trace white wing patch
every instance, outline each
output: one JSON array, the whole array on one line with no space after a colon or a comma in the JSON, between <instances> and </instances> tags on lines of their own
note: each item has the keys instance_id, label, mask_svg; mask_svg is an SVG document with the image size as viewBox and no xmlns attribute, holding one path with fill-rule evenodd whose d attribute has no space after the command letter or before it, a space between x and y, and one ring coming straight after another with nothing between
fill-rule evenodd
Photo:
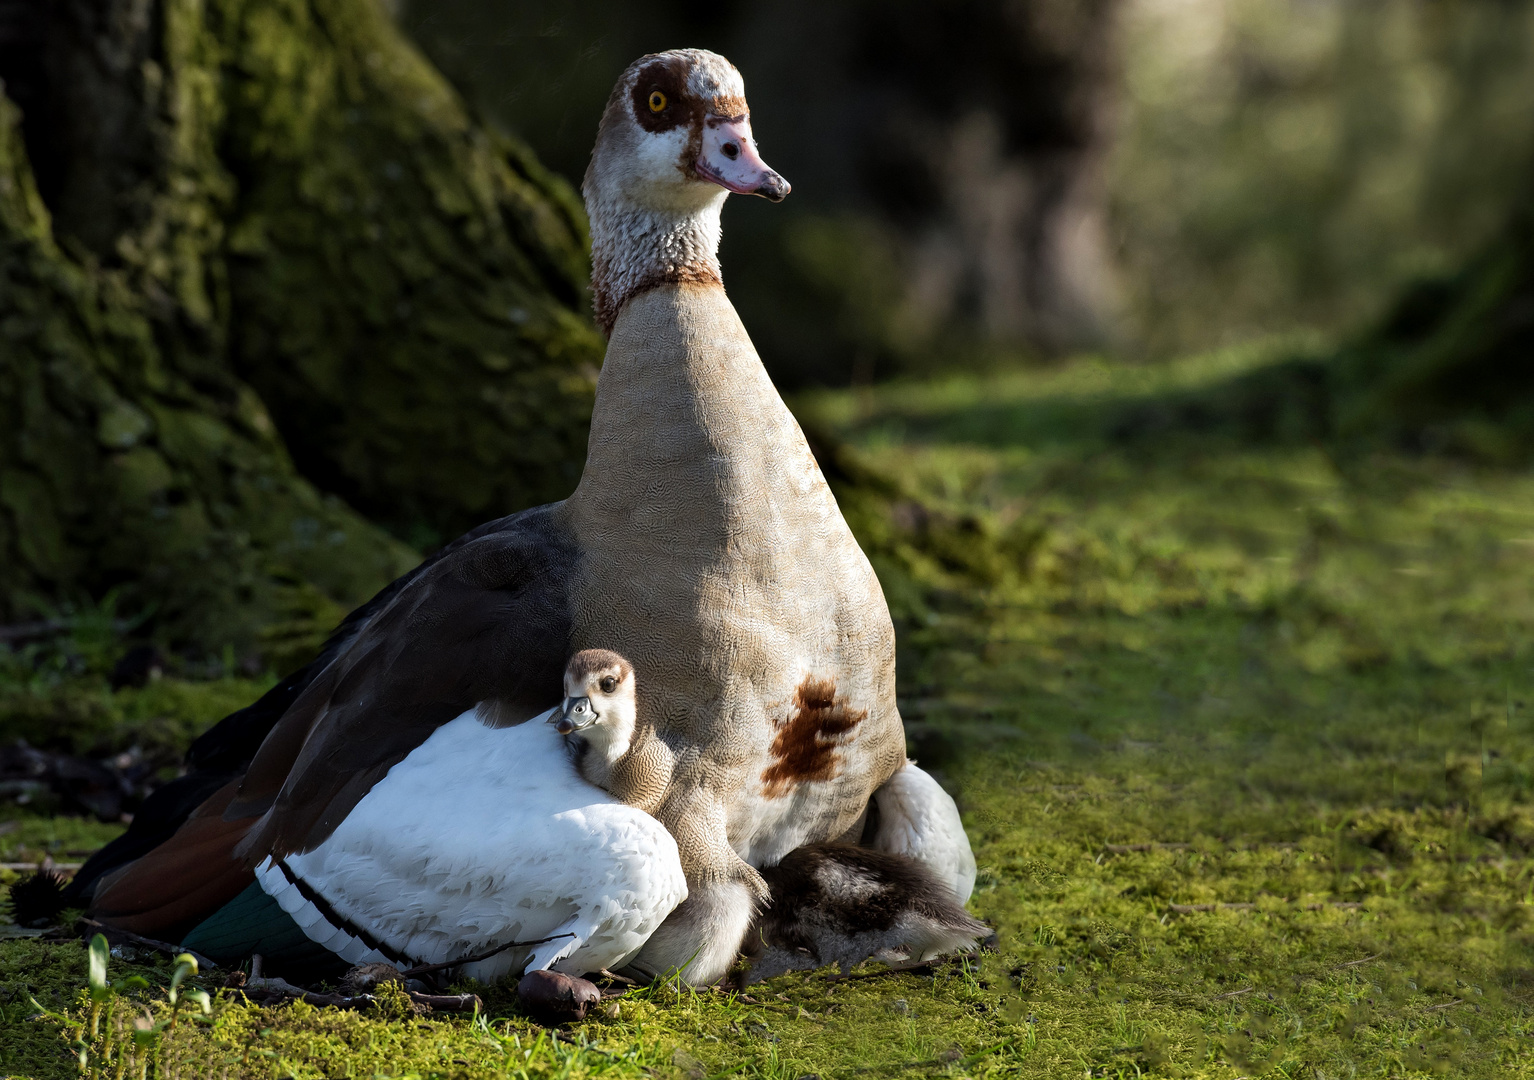
<instances>
[{"instance_id":1,"label":"white wing patch","mask_svg":"<svg viewBox=\"0 0 1534 1080\"><path fill-rule=\"evenodd\" d=\"M318 849L285 859L285 868L267 859L256 878L312 939L354 962L373 959L424 964L442 963L517 941L555 938L542 944L518 946L462 969L465 974L488 981L523 971L550 967L575 974L619 966L635 954L687 892L675 842L665 827L644 812L621 804L577 775L562 738L539 717L512 728L488 729L472 710L443 726L378 782Z\"/></svg>"},{"instance_id":2,"label":"white wing patch","mask_svg":"<svg viewBox=\"0 0 1534 1080\"><path fill-rule=\"evenodd\" d=\"M879 813L878 827L871 846L878 850L906 856L924 864L942 880L950 884L961 903L967 902L973 890L976 874L976 863L955 802L934 779L910 761L873 794Z\"/></svg>"}]
</instances>

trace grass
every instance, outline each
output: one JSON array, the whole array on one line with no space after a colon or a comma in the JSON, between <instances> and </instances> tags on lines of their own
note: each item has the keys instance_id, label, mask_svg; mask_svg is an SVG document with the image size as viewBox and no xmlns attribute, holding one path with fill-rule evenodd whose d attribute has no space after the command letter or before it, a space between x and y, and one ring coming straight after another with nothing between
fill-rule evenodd
<instances>
[{"instance_id":1,"label":"grass","mask_svg":"<svg viewBox=\"0 0 1534 1080\"><path fill-rule=\"evenodd\" d=\"M1248 349L1152 370L1083 362L1057 370L909 384L801 399L800 414L848 444L856 461L899 482L848 510L882 570L900 619L902 704L915 754L958 794L982 870L972 908L999 928L1001 948L972 968L840 982L799 974L752 989L752 999L658 987L621 999L617 1014L548 1034L521 1017L506 991L490 990L479 1019L248 1008L226 998L164 1039L161 1073L218 1076L742 1076L1305 1077L1533 1077L1534 731L1534 473L1320 442L1269 353ZM0 1073L61 1078L78 1070L58 1021L27 1021L39 1005L84 1016L84 946L17 939L0 945ZM111 830L32 818L0 841L30 850ZM164 987L170 961L140 955L113 963ZM128 991L122 1018L164 1012L163 993ZM1254 429L1252 391L1279 395Z\"/></svg>"}]
</instances>

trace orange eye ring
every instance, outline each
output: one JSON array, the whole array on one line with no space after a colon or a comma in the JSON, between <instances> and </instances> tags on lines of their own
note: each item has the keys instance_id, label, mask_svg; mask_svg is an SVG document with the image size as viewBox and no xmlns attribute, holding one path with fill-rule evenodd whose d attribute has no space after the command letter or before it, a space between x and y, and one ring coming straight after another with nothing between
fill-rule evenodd
<instances>
[{"instance_id":1,"label":"orange eye ring","mask_svg":"<svg viewBox=\"0 0 1534 1080\"><path fill-rule=\"evenodd\" d=\"M649 110L653 113L660 113L667 107L667 98L665 94L659 90L653 90L649 96L648 101Z\"/></svg>"}]
</instances>

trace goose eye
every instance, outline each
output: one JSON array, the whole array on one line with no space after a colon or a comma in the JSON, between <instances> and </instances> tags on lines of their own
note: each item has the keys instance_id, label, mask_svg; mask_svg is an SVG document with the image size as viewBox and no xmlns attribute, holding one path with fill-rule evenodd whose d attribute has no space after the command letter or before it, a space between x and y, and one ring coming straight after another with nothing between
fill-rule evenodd
<instances>
[{"instance_id":1,"label":"goose eye","mask_svg":"<svg viewBox=\"0 0 1534 1080\"><path fill-rule=\"evenodd\" d=\"M601 679L599 684L602 691L609 694L615 690L618 682L614 676L606 676Z\"/></svg>"},{"instance_id":2,"label":"goose eye","mask_svg":"<svg viewBox=\"0 0 1534 1080\"><path fill-rule=\"evenodd\" d=\"M660 113L666 108L667 102L667 98L665 94L658 90L653 90L649 96L648 101L649 110L653 113Z\"/></svg>"}]
</instances>

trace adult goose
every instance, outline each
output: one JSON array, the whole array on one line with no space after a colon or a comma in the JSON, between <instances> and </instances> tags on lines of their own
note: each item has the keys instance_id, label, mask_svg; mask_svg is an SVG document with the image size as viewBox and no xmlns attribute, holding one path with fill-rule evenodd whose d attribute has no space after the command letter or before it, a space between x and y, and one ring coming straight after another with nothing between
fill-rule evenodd
<instances>
[{"instance_id":1,"label":"adult goose","mask_svg":"<svg viewBox=\"0 0 1534 1080\"><path fill-rule=\"evenodd\" d=\"M730 191L781 200L790 188L758 155L739 73L713 52L681 50L642 57L622 74L605 109L583 189L592 226L594 308L610 342L598 384L585 472L568 500L518 513L477 529L389 588L350 619L326 653L248 719L263 737L251 760L215 793L186 784L151 815L155 829L119 849L137 859L106 872L115 855L90 868L97 917L157 937L183 931L244 890L263 861L311 852L325 842L390 770L443 726L473 710L478 723L509 728L543 713L560 700L562 668L573 651L614 648L646 674L639 718L669 750L674 764L653 813L675 839L689 892L635 960L653 971L679 967L693 982L712 982L730 965L765 888L760 872L801 845L860 835L871 795L905 767L903 730L895 701L894 631L878 582L840 513L801 431L775 390L723 288L717 256L722 204ZM254 742L250 726L234 723L219 746ZM930 821L951 811L950 804L905 816ZM183 824L178 817L193 798L206 799Z\"/></svg>"}]
</instances>

